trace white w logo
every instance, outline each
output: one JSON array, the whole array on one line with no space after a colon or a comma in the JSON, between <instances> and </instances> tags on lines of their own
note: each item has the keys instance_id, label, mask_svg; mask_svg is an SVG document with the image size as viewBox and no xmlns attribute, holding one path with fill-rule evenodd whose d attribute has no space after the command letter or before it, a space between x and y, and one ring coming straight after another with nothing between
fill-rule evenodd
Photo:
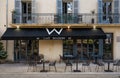
<instances>
[{"instance_id":1,"label":"white w logo","mask_svg":"<svg viewBox=\"0 0 120 78\"><path fill-rule=\"evenodd\" d=\"M62 27L59 31L55 29L55 28L50 31L47 27L46 29L47 32L50 36L54 31L59 35L60 35L63 29Z\"/></svg>"}]
</instances>

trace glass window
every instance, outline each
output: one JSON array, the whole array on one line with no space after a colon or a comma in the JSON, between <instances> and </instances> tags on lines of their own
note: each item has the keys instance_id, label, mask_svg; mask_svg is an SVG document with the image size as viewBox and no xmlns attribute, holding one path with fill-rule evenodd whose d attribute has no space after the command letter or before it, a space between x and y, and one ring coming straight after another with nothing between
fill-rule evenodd
<instances>
[{"instance_id":1,"label":"glass window","mask_svg":"<svg viewBox=\"0 0 120 78\"><path fill-rule=\"evenodd\" d=\"M107 33L106 35L107 37L104 41L104 46L103 59L113 59L113 34L111 33Z\"/></svg>"},{"instance_id":2,"label":"glass window","mask_svg":"<svg viewBox=\"0 0 120 78\"><path fill-rule=\"evenodd\" d=\"M73 55L73 40L64 40L63 43L63 55Z\"/></svg>"},{"instance_id":3,"label":"glass window","mask_svg":"<svg viewBox=\"0 0 120 78\"><path fill-rule=\"evenodd\" d=\"M15 40L14 43L14 60L17 61L26 61L28 56L29 56L34 53L39 54L38 51L39 53L39 41L37 40Z\"/></svg>"},{"instance_id":4,"label":"glass window","mask_svg":"<svg viewBox=\"0 0 120 78\"><path fill-rule=\"evenodd\" d=\"M31 13L32 9L31 11L32 7L31 9L32 5L31 7L31 2L22 2L22 22L25 23L29 23L31 19Z\"/></svg>"}]
</instances>

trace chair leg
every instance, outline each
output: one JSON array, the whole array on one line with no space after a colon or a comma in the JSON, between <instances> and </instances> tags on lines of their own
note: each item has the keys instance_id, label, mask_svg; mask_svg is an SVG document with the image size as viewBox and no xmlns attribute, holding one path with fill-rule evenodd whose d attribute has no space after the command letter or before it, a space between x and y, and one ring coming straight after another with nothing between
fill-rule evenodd
<instances>
[{"instance_id":1,"label":"chair leg","mask_svg":"<svg viewBox=\"0 0 120 78\"><path fill-rule=\"evenodd\" d=\"M91 73L91 67L89 65L89 69Z\"/></svg>"},{"instance_id":2,"label":"chair leg","mask_svg":"<svg viewBox=\"0 0 120 78\"><path fill-rule=\"evenodd\" d=\"M116 66L116 73L118 70L118 66Z\"/></svg>"},{"instance_id":3,"label":"chair leg","mask_svg":"<svg viewBox=\"0 0 120 78\"><path fill-rule=\"evenodd\" d=\"M55 70L56 73L57 71L56 66L54 66Z\"/></svg>"},{"instance_id":4,"label":"chair leg","mask_svg":"<svg viewBox=\"0 0 120 78\"><path fill-rule=\"evenodd\" d=\"M30 67L28 64L28 66L27 73L29 71Z\"/></svg>"},{"instance_id":5,"label":"chair leg","mask_svg":"<svg viewBox=\"0 0 120 78\"><path fill-rule=\"evenodd\" d=\"M105 69L105 66L103 66L103 73Z\"/></svg>"},{"instance_id":6,"label":"chair leg","mask_svg":"<svg viewBox=\"0 0 120 78\"><path fill-rule=\"evenodd\" d=\"M65 70L63 71L66 71L67 66L65 66Z\"/></svg>"},{"instance_id":7,"label":"chair leg","mask_svg":"<svg viewBox=\"0 0 120 78\"><path fill-rule=\"evenodd\" d=\"M85 72L85 66L83 66L83 72Z\"/></svg>"},{"instance_id":8,"label":"chair leg","mask_svg":"<svg viewBox=\"0 0 120 78\"><path fill-rule=\"evenodd\" d=\"M50 65L49 67L49 72L50 70Z\"/></svg>"},{"instance_id":9,"label":"chair leg","mask_svg":"<svg viewBox=\"0 0 120 78\"><path fill-rule=\"evenodd\" d=\"M71 72L72 70L72 65L71 67Z\"/></svg>"},{"instance_id":10,"label":"chair leg","mask_svg":"<svg viewBox=\"0 0 120 78\"><path fill-rule=\"evenodd\" d=\"M84 73L86 68L84 65Z\"/></svg>"},{"instance_id":11,"label":"chair leg","mask_svg":"<svg viewBox=\"0 0 120 78\"><path fill-rule=\"evenodd\" d=\"M97 73L99 70L99 66L97 66Z\"/></svg>"},{"instance_id":12,"label":"chair leg","mask_svg":"<svg viewBox=\"0 0 120 78\"><path fill-rule=\"evenodd\" d=\"M97 64L95 67L95 72L97 72Z\"/></svg>"}]
</instances>

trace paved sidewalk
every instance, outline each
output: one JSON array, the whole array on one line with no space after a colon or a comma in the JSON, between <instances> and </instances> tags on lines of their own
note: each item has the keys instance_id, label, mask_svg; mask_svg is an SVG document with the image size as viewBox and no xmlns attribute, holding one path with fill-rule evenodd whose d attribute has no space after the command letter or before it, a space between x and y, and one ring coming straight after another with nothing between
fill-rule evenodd
<instances>
[{"instance_id":1,"label":"paved sidewalk","mask_svg":"<svg viewBox=\"0 0 120 78\"><path fill-rule=\"evenodd\" d=\"M0 64L0 78L120 78L120 72L95 72L93 67L92 70L94 71L90 72L73 72L69 71L69 68L65 73L64 70L64 64L57 64L58 68L59 67L59 71L58 72L50 71L52 72L43 73L39 72L39 70L35 72L29 71L27 73L27 68L29 67L25 64L18 63L16 64ZM41 68L42 66L43 65L39 65L40 69L43 69ZM75 63L73 68L74 70L75 68ZM46 64L46 69L48 69L48 67ZM61 67L62 65L62 68L60 68Z\"/></svg>"}]
</instances>

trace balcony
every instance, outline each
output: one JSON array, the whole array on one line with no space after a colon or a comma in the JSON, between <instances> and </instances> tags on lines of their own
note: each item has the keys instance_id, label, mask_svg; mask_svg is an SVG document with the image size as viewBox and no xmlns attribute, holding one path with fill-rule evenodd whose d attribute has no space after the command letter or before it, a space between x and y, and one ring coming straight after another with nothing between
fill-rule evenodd
<instances>
[{"instance_id":1,"label":"balcony","mask_svg":"<svg viewBox=\"0 0 120 78\"><path fill-rule=\"evenodd\" d=\"M12 24L119 24L120 22L119 17L120 19L120 15L118 14L110 14L106 16L107 15L99 14L60 14L48 13L50 14L46 13L42 14L40 13L36 13L34 14L12 14Z\"/></svg>"}]
</instances>

